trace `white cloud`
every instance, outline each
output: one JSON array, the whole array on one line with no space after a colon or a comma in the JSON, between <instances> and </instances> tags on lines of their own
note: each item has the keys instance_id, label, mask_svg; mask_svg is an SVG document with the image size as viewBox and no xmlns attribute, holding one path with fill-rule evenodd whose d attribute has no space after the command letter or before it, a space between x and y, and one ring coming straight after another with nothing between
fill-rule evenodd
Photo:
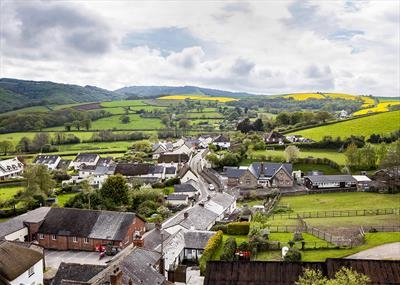
<instances>
[{"instance_id":1,"label":"white cloud","mask_svg":"<svg viewBox=\"0 0 400 285\"><path fill-rule=\"evenodd\" d=\"M37 1L33 2L4 0L0 2L1 40L0 77L10 77L71 83L84 85L88 84L110 89L115 89L129 85L192 85L268 94L307 91L334 91L385 96L398 96L400 88L399 77L399 19L400 1L357 1L354 5L347 1L239 1L93 1Z\"/></svg>"}]
</instances>

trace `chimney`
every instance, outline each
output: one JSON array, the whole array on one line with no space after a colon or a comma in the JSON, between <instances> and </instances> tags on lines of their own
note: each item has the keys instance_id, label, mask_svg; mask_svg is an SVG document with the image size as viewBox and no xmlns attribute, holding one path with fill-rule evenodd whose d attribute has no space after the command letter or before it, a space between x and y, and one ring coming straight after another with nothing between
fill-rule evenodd
<instances>
[{"instance_id":1,"label":"chimney","mask_svg":"<svg viewBox=\"0 0 400 285\"><path fill-rule=\"evenodd\" d=\"M133 245L137 247L144 247L144 241L141 236L139 231L135 231L133 242Z\"/></svg>"},{"instance_id":2,"label":"chimney","mask_svg":"<svg viewBox=\"0 0 400 285\"><path fill-rule=\"evenodd\" d=\"M110 279L111 285L123 285L122 271L118 268L120 267L116 267L113 271L111 275L110 274Z\"/></svg>"},{"instance_id":3,"label":"chimney","mask_svg":"<svg viewBox=\"0 0 400 285\"><path fill-rule=\"evenodd\" d=\"M188 211L187 213L186 211L184 214L184 219L187 219L189 215Z\"/></svg>"},{"instance_id":4,"label":"chimney","mask_svg":"<svg viewBox=\"0 0 400 285\"><path fill-rule=\"evenodd\" d=\"M265 163L261 162L260 167L260 176L265 176L264 173L264 164Z\"/></svg>"}]
</instances>

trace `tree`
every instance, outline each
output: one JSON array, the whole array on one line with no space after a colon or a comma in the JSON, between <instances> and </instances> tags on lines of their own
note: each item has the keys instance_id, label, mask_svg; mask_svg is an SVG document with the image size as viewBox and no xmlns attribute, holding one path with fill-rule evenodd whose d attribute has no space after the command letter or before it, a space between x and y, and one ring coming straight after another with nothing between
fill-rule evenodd
<instances>
[{"instance_id":1,"label":"tree","mask_svg":"<svg viewBox=\"0 0 400 285\"><path fill-rule=\"evenodd\" d=\"M119 119L121 123L126 124L130 122L130 117L126 115L124 115L119 118Z\"/></svg>"},{"instance_id":2,"label":"tree","mask_svg":"<svg viewBox=\"0 0 400 285\"><path fill-rule=\"evenodd\" d=\"M152 147L149 141L145 140L141 141L139 141L132 143L131 149L134 151L139 152L149 153L152 152Z\"/></svg>"},{"instance_id":3,"label":"tree","mask_svg":"<svg viewBox=\"0 0 400 285\"><path fill-rule=\"evenodd\" d=\"M72 126L73 126L79 131L81 126L81 122L82 121L76 120L72 122Z\"/></svg>"},{"instance_id":4,"label":"tree","mask_svg":"<svg viewBox=\"0 0 400 285\"><path fill-rule=\"evenodd\" d=\"M88 202L88 209L91 209L91 195L93 191L94 193L94 188L89 184L87 180L84 180L79 184L82 190L82 193L87 196Z\"/></svg>"},{"instance_id":5,"label":"tree","mask_svg":"<svg viewBox=\"0 0 400 285\"><path fill-rule=\"evenodd\" d=\"M317 270L306 268L304 271L303 275L298 278L300 279L294 283L297 285L365 285L371 281L369 277L350 268L342 267L337 273L336 271L335 278L329 279L323 275L321 271L317 269Z\"/></svg>"},{"instance_id":6,"label":"tree","mask_svg":"<svg viewBox=\"0 0 400 285\"><path fill-rule=\"evenodd\" d=\"M129 203L128 202L128 188L126 179L121 175L117 174L119 175L114 175L107 178L100 190L100 193L103 198L103 199L111 201L114 204L118 206Z\"/></svg>"},{"instance_id":7,"label":"tree","mask_svg":"<svg viewBox=\"0 0 400 285\"><path fill-rule=\"evenodd\" d=\"M31 140L27 137L22 137L18 143L16 147L16 150L21 153L25 153L30 152L32 146L31 145Z\"/></svg>"},{"instance_id":8,"label":"tree","mask_svg":"<svg viewBox=\"0 0 400 285\"><path fill-rule=\"evenodd\" d=\"M68 122L66 122L65 124L64 122L64 127L66 131L71 131L72 123Z\"/></svg>"},{"instance_id":9,"label":"tree","mask_svg":"<svg viewBox=\"0 0 400 285\"><path fill-rule=\"evenodd\" d=\"M317 120L322 121L324 124L327 121L332 119L332 115L328 112L324 111L318 111L315 116Z\"/></svg>"},{"instance_id":10,"label":"tree","mask_svg":"<svg viewBox=\"0 0 400 285\"><path fill-rule=\"evenodd\" d=\"M279 125L289 125L291 121L291 117L289 113L285 112L282 112L278 114L275 119L276 120L276 124Z\"/></svg>"},{"instance_id":11,"label":"tree","mask_svg":"<svg viewBox=\"0 0 400 285\"><path fill-rule=\"evenodd\" d=\"M346 165L350 167L354 167L354 166L359 164L358 150L357 146L353 141L346 149L344 153L344 154L346 157Z\"/></svg>"},{"instance_id":12,"label":"tree","mask_svg":"<svg viewBox=\"0 0 400 285\"><path fill-rule=\"evenodd\" d=\"M88 131L91 127L91 123L92 123L91 119L86 119L81 122L81 123L84 128Z\"/></svg>"},{"instance_id":13,"label":"tree","mask_svg":"<svg viewBox=\"0 0 400 285\"><path fill-rule=\"evenodd\" d=\"M8 140L5 140L0 142L0 150L4 153L2 154L7 155L8 153L12 151L13 147L13 146L12 142Z\"/></svg>"},{"instance_id":14,"label":"tree","mask_svg":"<svg viewBox=\"0 0 400 285\"><path fill-rule=\"evenodd\" d=\"M33 150L40 151L41 153L47 144L47 147L50 143L50 136L46 133L37 133L34 137L32 141L32 146Z\"/></svg>"},{"instance_id":15,"label":"tree","mask_svg":"<svg viewBox=\"0 0 400 285\"><path fill-rule=\"evenodd\" d=\"M241 131L243 133L247 133L251 131L253 127L251 123L249 118L245 118L245 119L238 123L237 128L237 130Z\"/></svg>"},{"instance_id":16,"label":"tree","mask_svg":"<svg viewBox=\"0 0 400 285\"><path fill-rule=\"evenodd\" d=\"M186 119L181 119L179 122L179 128L183 130L183 133L186 133L187 130L190 126L190 122Z\"/></svg>"},{"instance_id":17,"label":"tree","mask_svg":"<svg viewBox=\"0 0 400 285\"><path fill-rule=\"evenodd\" d=\"M284 152L284 156L285 156L287 162L292 162L296 160L299 156L300 151L298 147L294 145L289 145L289 146L285 148Z\"/></svg>"},{"instance_id":18,"label":"tree","mask_svg":"<svg viewBox=\"0 0 400 285\"><path fill-rule=\"evenodd\" d=\"M264 129L264 127L263 122L261 118L257 118L259 119L256 119L252 125L253 130L258 131L263 131Z\"/></svg>"}]
</instances>

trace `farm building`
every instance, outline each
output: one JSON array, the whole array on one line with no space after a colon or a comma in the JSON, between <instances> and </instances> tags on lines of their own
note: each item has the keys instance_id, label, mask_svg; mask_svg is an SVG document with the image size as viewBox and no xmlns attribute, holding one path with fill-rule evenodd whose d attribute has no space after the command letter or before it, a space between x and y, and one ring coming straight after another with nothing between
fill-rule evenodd
<instances>
[{"instance_id":1,"label":"farm building","mask_svg":"<svg viewBox=\"0 0 400 285\"><path fill-rule=\"evenodd\" d=\"M352 189L356 189L357 185L357 180L353 176L349 175L313 175L309 176L304 176L304 185L309 189L327 189L331 188Z\"/></svg>"},{"instance_id":2,"label":"farm building","mask_svg":"<svg viewBox=\"0 0 400 285\"><path fill-rule=\"evenodd\" d=\"M284 144L285 140L286 142L286 137L283 135L275 131L271 131L271 132L265 134L264 136L264 140L266 144Z\"/></svg>"}]
</instances>

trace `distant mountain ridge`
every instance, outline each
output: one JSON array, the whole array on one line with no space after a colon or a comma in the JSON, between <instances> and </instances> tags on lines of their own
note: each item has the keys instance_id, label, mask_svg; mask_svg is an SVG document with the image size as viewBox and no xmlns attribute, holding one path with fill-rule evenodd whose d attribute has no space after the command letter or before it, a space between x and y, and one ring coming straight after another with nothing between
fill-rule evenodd
<instances>
[{"instance_id":1,"label":"distant mountain ridge","mask_svg":"<svg viewBox=\"0 0 400 285\"><path fill-rule=\"evenodd\" d=\"M40 105L61 104L65 104L89 102L94 102L124 99L126 96L110 91L93 86L82 86L67 84L56 83L47 81L38 81L22 80L6 78L0 78L0 112L4 112L30 106Z\"/></svg>"},{"instance_id":2,"label":"distant mountain ridge","mask_svg":"<svg viewBox=\"0 0 400 285\"><path fill-rule=\"evenodd\" d=\"M243 92L233 92L215 89L198 87L196 86L135 86L128 86L130 87L125 87L115 90L114 92L125 95L136 95L145 97L150 96L172 95L187 94L202 94L210 96L231 97L236 98L240 97L253 96L259 96L254 94Z\"/></svg>"}]
</instances>

